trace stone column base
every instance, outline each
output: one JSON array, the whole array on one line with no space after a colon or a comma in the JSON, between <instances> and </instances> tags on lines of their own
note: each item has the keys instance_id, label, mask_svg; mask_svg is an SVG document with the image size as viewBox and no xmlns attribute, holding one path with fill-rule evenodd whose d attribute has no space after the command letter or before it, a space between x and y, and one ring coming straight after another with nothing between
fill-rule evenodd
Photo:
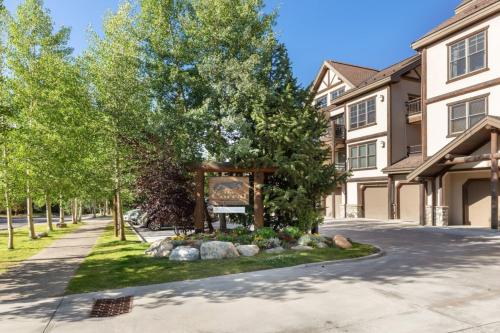
<instances>
[{"instance_id":1,"label":"stone column base","mask_svg":"<svg viewBox=\"0 0 500 333\"><path fill-rule=\"evenodd\" d=\"M448 226L448 217L449 207L447 206L436 206L434 209L435 218L435 222L436 226Z\"/></svg>"},{"instance_id":2,"label":"stone column base","mask_svg":"<svg viewBox=\"0 0 500 333\"><path fill-rule=\"evenodd\" d=\"M338 212L338 214L339 218L344 218L346 217L345 210L346 205L339 205L339 208L340 212Z\"/></svg>"},{"instance_id":3,"label":"stone column base","mask_svg":"<svg viewBox=\"0 0 500 333\"><path fill-rule=\"evenodd\" d=\"M424 216L425 225L427 225L432 226L433 224L434 211L434 207L432 206L426 206L425 209L425 218Z\"/></svg>"},{"instance_id":4,"label":"stone column base","mask_svg":"<svg viewBox=\"0 0 500 333\"><path fill-rule=\"evenodd\" d=\"M347 205L346 208L346 218L363 218L364 216L362 206L356 205Z\"/></svg>"}]
</instances>

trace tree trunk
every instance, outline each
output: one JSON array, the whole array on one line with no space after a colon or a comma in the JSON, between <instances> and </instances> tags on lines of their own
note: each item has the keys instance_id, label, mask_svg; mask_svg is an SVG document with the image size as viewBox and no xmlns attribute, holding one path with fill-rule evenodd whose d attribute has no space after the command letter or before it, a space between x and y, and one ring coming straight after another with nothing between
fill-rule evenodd
<instances>
[{"instance_id":1,"label":"tree trunk","mask_svg":"<svg viewBox=\"0 0 500 333\"><path fill-rule=\"evenodd\" d=\"M47 229L49 231L53 231L52 214L52 206L50 196L47 192L46 195L46 211Z\"/></svg>"},{"instance_id":2,"label":"tree trunk","mask_svg":"<svg viewBox=\"0 0 500 333\"><path fill-rule=\"evenodd\" d=\"M96 218L96 204L94 200L92 203L92 217L95 218Z\"/></svg>"},{"instance_id":3,"label":"tree trunk","mask_svg":"<svg viewBox=\"0 0 500 333\"><path fill-rule=\"evenodd\" d=\"M76 200L75 198L71 200L71 208L72 220L72 224L77 224L77 198Z\"/></svg>"},{"instance_id":4,"label":"tree trunk","mask_svg":"<svg viewBox=\"0 0 500 333\"><path fill-rule=\"evenodd\" d=\"M64 209L62 196L60 196L59 205L59 225L60 227L64 227L65 223L65 220Z\"/></svg>"},{"instance_id":5,"label":"tree trunk","mask_svg":"<svg viewBox=\"0 0 500 333\"><path fill-rule=\"evenodd\" d=\"M122 241L126 241L125 228L123 214L121 198L119 189L117 192L117 211L118 215L119 231L120 240Z\"/></svg>"},{"instance_id":6,"label":"tree trunk","mask_svg":"<svg viewBox=\"0 0 500 333\"><path fill-rule=\"evenodd\" d=\"M27 221L29 229L29 236L32 240L37 238L36 236L33 218L33 205L29 181L27 183L27 196L26 200L27 206Z\"/></svg>"},{"instance_id":7,"label":"tree trunk","mask_svg":"<svg viewBox=\"0 0 500 333\"><path fill-rule=\"evenodd\" d=\"M8 165L7 158L7 150L4 144L3 151L3 160L4 174L3 172L4 180L4 193L7 222L8 236L8 243L7 245L8 249L14 249L14 233L13 226L12 211L10 201L9 188L8 173L7 169Z\"/></svg>"},{"instance_id":8,"label":"tree trunk","mask_svg":"<svg viewBox=\"0 0 500 333\"><path fill-rule=\"evenodd\" d=\"M78 211L77 209L78 217L78 222L81 223L82 221L83 205L83 203L80 199L78 202Z\"/></svg>"},{"instance_id":9,"label":"tree trunk","mask_svg":"<svg viewBox=\"0 0 500 333\"><path fill-rule=\"evenodd\" d=\"M117 199L116 192L113 196L112 215L114 227L115 235L115 237L118 237L119 233L119 229L118 231L119 226L118 217L117 202L116 197Z\"/></svg>"},{"instance_id":10,"label":"tree trunk","mask_svg":"<svg viewBox=\"0 0 500 333\"><path fill-rule=\"evenodd\" d=\"M108 206L108 200L106 200L104 204L103 216L108 216L109 209Z\"/></svg>"}]
</instances>

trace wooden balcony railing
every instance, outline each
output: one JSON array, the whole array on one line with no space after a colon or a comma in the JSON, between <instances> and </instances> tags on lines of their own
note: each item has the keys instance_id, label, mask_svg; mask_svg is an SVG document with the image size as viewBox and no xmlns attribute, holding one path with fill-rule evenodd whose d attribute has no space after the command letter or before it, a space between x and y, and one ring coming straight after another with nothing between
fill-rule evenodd
<instances>
[{"instance_id":1,"label":"wooden balcony railing","mask_svg":"<svg viewBox=\"0 0 500 333\"><path fill-rule=\"evenodd\" d=\"M342 163L335 163L335 168L339 171L346 171L347 167L346 162Z\"/></svg>"},{"instance_id":2,"label":"wooden balcony railing","mask_svg":"<svg viewBox=\"0 0 500 333\"><path fill-rule=\"evenodd\" d=\"M421 98L417 98L408 102L406 102L406 108L407 116L410 116L421 113L422 110L421 105L422 107Z\"/></svg>"}]
</instances>

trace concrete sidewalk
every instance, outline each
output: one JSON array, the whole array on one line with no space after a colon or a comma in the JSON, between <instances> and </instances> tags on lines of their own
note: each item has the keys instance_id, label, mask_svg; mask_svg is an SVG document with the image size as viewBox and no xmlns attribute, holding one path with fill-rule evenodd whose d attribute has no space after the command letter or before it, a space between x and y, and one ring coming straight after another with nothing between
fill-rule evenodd
<instances>
[{"instance_id":1,"label":"concrete sidewalk","mask_svg":"<svg viewBox=\"0 0 500 333\"><path fill-rule=\"evenodd\" d=\"M54 241L51 245L17 266L0 275L0 332L22 332L23 319L16 314L27 313L34 315L27 319L27 327L31 327L28 331L38 332L45 325L55 310L60 299L54 298L63 294L68 283L74 274L79 265L88 254L109 222L109 218L87 219L84 225L74 232ZM6 318L5 314L9 314Z\"/></svg>"}]
</instances>

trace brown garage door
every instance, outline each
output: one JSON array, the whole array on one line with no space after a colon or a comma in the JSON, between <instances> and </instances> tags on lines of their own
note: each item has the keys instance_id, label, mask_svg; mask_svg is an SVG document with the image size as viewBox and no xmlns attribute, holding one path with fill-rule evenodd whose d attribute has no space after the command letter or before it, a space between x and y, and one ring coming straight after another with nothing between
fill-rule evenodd
<instances>
[{"instance_id":1,"label":"brown garage door","mask_svg":"<svg viewBox=\"0 0 500 333\"><path fill-rule=\"evenodd\" d=\"M364 212L365 218L376 219L388 219L388 191L387 187L367 187L364 191Z\"/></svg>"},{"instance_id":2,"label":"brown garage door","mask_svg":"<svg viewBox=\"0 0 500 333\"><path fill-rule=\"evenodd\" d=\"M343 216L342 211L342 206L341 208L342 200L342 190L337 188L334 194L335 213L335 218L340 218Z\"/></svg>"},{"instance_id":3,"label":"brown garage door","mask_svg":"<svg viewBox=\"0 0 500 333\"><path fill-rule=\"evenodd\" d=\"M490 184L488 180L470 180L465 184L464 199L464 203L466 211L465 218L466 223L465 224L478 227L490 227L491 225L490 219L491 209Z\"/></svg>"},{"instance_id":4,"label":"brown garage door","mask_svg":"<svg viewBox=\"0 0 500 333\"><path fill-rule=\"evenodd\" d=\"M420 201L419 188L420 188L418 184L408 184L402 186L399 191L399 218L403 220L410 221L419 221L420 211L419 213Z\"/></svg>"}]
</instances>

